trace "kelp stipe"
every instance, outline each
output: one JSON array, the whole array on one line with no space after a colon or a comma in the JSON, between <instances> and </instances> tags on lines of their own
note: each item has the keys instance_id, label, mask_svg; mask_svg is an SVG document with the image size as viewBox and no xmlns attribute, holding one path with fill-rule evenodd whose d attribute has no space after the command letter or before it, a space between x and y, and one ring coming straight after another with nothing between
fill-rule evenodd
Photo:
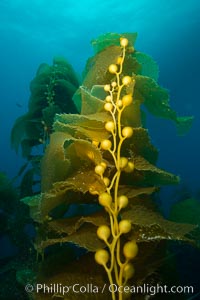
<instances>
[{"instance_id":1,"label":"kelp stipe","mask_svg":"<svg viewBox=\"0 0 200 300\"><path fill-rule=\"evenodd\" d=\"M84 79L82 85L75 94L73 99L81 114L56 114L53 126L54 131L50 137L50 141L42 161L42 193L33 197L27 197L21 200L30 206L31 215L37 224L37 236L35 242L35 248L42 257L45 250L44 260L40 262L36 281L40 280L46 284L55 283L72 286L78 283L82 286L93 285L94 289L82 294L71 291L66 295L71 299L124 299L132 295L115 292L107 289L101 294L101 287L107 282L107 288L112 283L118 286L142 284L154 277L155 271L161 263L165 252L165 240L176 240L188 242L194 242L191 232L197 227L189 224L178 224L164 219L156 209L151 196L164 184L175 184L179 182L179 178L155 166L158 153L151 143L148 132L144 127L144 113L141 109L141 104L146 105L147 109L155 114L177 122L176 113L169 107L167 91L161 88L157 83L157 69L152 59L134 49L135 34L107 34L94 41L96 55L88 60L84 73ZM74 249L71 244L79 246L88 252L77 253L78 261L74 260ZM52 295L45 295L41 292L33 295L35 299L50 299ZM145 62L149 65L153 64L152 73L150 68L145 68ZM136 299L141 299L141 295L134 295ZM60 291L56 296L62 296Z\"/></svg>"},{"instance_id":2,"label":"kelp stipe","mask_svg":"<svg viewBox=\"0 0 200 300\"><path fill-rule=\"evenodd\" d=\"M125 243L123 247L123 258L121 252L121 235L129 233L131 230L131 221L127 219L121 219L120 213L123 208L127 207L129 201L127 196L119 193L120 179L122 171L129 173L134 171L134 162L127 159L129 158L121 156L121 149L124 141L133 135L133 128L128 126L122 127L121 120L124 109L133 103L133 99L135 79L128 76L121 77L123 70L123 65L125 57L125 51L129 41L125 38L120 39L120 45L122 48L122 52L118 59L116 64L110 64L108 71L116 76L111 83L105 85L104 89L108 94L105 100L104 109L111 114L112 120L105 123L105 128L111 135L111 140L109 139L102 140L100 146L101 149L107 151L111 154L115 168L113 175L109 178L103 176L107 166L103 161L95 167L95 172L99 175L106 186L106 192L99 194L99 202L105 209L109 215L110 223L109 225L101 225L97 230L98 237L105 242L108 250L100 249L95 253L95 260L106 270L111 287L112 299L116 299L116 296L114 288L114 283L120 287L124 286L127 282L134 274L134 266L130 261L138 254L138 247L136 241L132 240ZM119 293L119 299L123 299L123 293ZM127 95L127 88L129 93Z\"/></svg>"}]
</instances>

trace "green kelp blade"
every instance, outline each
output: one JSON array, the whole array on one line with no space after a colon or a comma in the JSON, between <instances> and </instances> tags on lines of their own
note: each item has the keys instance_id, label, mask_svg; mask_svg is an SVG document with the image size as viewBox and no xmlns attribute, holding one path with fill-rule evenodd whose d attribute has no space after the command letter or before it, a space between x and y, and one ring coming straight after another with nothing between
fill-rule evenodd
<instances>
[{"instance_id":1,"label":"green kelp blade","mask_svg":"<svg viewBox=\"0 0 200 300\"><path fill-rule=\"evenodd\" d=\"M119 195L125 195L129 198L131 199L139 196L142 195L147 194L145 195L150 195L158 190L157 189L156 187L142 187L138 188L129 186L119 186Z\"/></svg>"},{"instance_id":2,"label":"green kelp blade","mask_svg":"<svg viewBox=\"0 0 200 300\"><path fill-rule=\"evenodd\" d=\"M90 90L94 87L92 86L100 85L98 86L104 85L111 82L115 79L115 75L110 73L108 70L109 66L111 63L116 64L119 56L120 56L122 52L121 47L114 46L110 46L97 54L89 60L88 61L85 68L84 73L84 79L82 85ZM138 62L136 58L132 56L132 53L128 53L124 61L123 68L123 73L121 74L132 76L133 74L137 74L141 72L142 70L142 65Z\"/></svg>"},{"instance_id":3,"label":"green kelp blade","mask_svg":"<svg viewBox=\"0 0 200 300\"><path fill-rule=\"evenodd\" d=\"M108 300L112 299L111 294L108 289L109 284L105 276L105 272L103 268L94 261L94 254L90 253L86 254L75 260L72 255L70 255L68 251L57 256L55 255L48 257L42 262L41 261L40 272L35 282L42 282L46 287L50 287L53 283L55 287L71 287L67 293L63 296L62 290L58 290L53 297L53 293L44 293L43 291L37 292L39 293L34 292L33 296L35 300L51 300L55 298L57 300L103 300L107 299ZM69 262L60 258L64 258L62 257L71 258ZM88 290L85 292L79 292L80 288L82 291L85 287ZM101 291L105 285L105 289L103 292Z\"/></svg>"},{"instance_id":4,"label":"green kelp blade","mask_svg":"<svg viewBox=\"0 0 200 300\"><path fill-rule=\"evenodd\" d=\"M95 55L96 54L101 51L110 46L116 45L114 46L120 46L120 38L127 38L130 46L134 46L137 37L137 33L120 33L122 34L114 33L105 33L107 34L100 35L97 39L93 39L91 42L91 43L93 47Z\"/></svg>"},{"instance_id":5,"label":"green kelp blade","mask_svg":"<svg viewBox=\"0 0 200 300\"><path fill-rule=\"evenodd\" d=\"M83 225L87 223L96 226L96 228L102 225L103 224L107 224L108 226L109 222L107 216L101 211L102 212L94 213L89 216L79 217L81 216L76 217L59 219L48 222L47 227L47 231L53 234L53 232L59 234L59 235L64 234L71 235L78 231L81 227Z\"/></svg>"},{"instance_id":6,"label":"green kelp blade","mask_svg":"<svg viewBox=\"0 0 200 300\"><path fill-rule=\"evenodd\" d=\"M177 131L178 135L180 135L181 136L186 134L190 129L193 123L194 118L193 116L190 116L186 117L177 117L176 122Z\"/></svg>"},{"instance_id":7,"label":"green kelp blade","mask_svg":"<svg viewBox=\"0 0 200 300\"><path fill-rule=\"evenodd\" d=\"M69 98L71 101L71 99L73 95L77 89L77 85L72 84L72 83L64 78L60 78L55 80L55 84L56 84L54 89L55 91L55 102L58 103L60 102L60 104L64 105L64 104L69 102ZM65 98L65 101L62 99Z\"/></svg>"},{"instance_id":8,"label":"green kelp blade","mask_svg":"<svg viewBox=\"0 0 200 300\"><path fill-rule=\"evenodd\" d=\"M31 217L34 221L39 223L42 222L41 213L40 207L42 199L42 194L38 194L33 196L28 196L21 199L20 201L29 206L30 214Z\"/></svg>"},{"instance_id":9,"label":"green kelp blade","mask_svg":"<svg viewBox=\"0 0 200 300\"><path fill-rule=\"evenodd\" d=\"M163 218L158 212L148 209L142 205L132 205L130 209L122 212L122 217L131 221L133 226L133 230L129 237L131 239L135 239L139 242L150 241L154 241L169 240L190 242L194 242L191 235L193 231L197 229L197 226L190 224L182 224L169 221Z\"/></svg>"},{"instance_id":10,"label":"green kelp blade","mask_svg":"<svg viewBox=\"0 0 200 300\"><path fill-rule=\"evenodd\" d=\"M127 107L124 110L121 119L121 123L123 126L140 127L142 126L141 114L141 110L140 108L141 104L139 100L135 99L134 99L132 104L131 104Z\"/></svg>"},{"instance_id":11,"label":"green kelp blade","mask_svg":"<svg viewBox=\"0 0 200 300\"><path fill-rule=\"evenodd\" d=\"M42 119L45 123L45 124L48 128L48 130L50 130L52 126L54 120L55 114L61 113L61 110L59 106L54 104L53 105L45 107L46 108L42 109Z\"/></svg>"},{"instance_id":12,"label":"green kelp blade","mask_svg":"<svg viewBox=\"0 0 200 300\"><path fill-rule=\"evenodd\" d=\"M143 184L154 185L156 186L174 184L178 184L179 182L179 177L166 171L159 168L151 164L141 156L136 156L133 161L135 165L135 169L142 175L142 180ZM134 177L134 173L133 171L133 175Z\"/></svg>"},{"instance_id":13,"label":"green kelp blade","mask_svg":"<svg viewBox=\"0 0 200 300\"><path fill-rule=\"evenodd\" d=\"M107 93L104 89L104 85L94 85L91 90L91 95L97 98L98 99L105 100L105 99L107 95Z\"/></svg>"},{"instance_id":14,"label":"green kelp blade","mask_svg":"<svg viewBox=\"0 0 200 300\"><path fill-rule=\"evenodd\" d=\"M149 112L156 116L174 121L177 126L179 134L183 135L189 130L192 124L193 117L178 117L175 111L170 107L169 100L169 94L167 90L161 87L151 78L145 76L137 75L135 77L136 81L135 90L134 96L139 99L143 102Z\"/></svg>"},{"instance_id":15,"label":"green kelp blade","mask_svg":"<svg viewBox=\"0 0 200 300\"><path fill-rule=\"evenodd\" d=\"M41 114L40 110L48 106L47 95L48 87L50 79L51 73L51 67L49 70L49 73L43 73L34 78L30 83L30 89L31 93L28 105L29 112L32 114Z\"/></svg>"},{"instance_id":16,"label":"green kelp blade","mask_svg":"<svg viewBox=\"0 0 200 300\"><path fill-rule=\"evenodd\" d=\"M57 121L61 124L65 124L69 125L78 126L90 129L92 130L92 129L96 130L101 129L103 130L106 121L111 120L112 120L112 117L106 112L103 112L99 113L85 115L67 114L57 114L55 117L55 125ZM57 128L54 127L54 130L59 131L59 127Z\"/></svg>"},{"instance_id":17,"label":"green kelp blade","mask_svg":"<svg viewBox=\"0 0 200 300\"><path fill-rule=\"evenodd\" d=\"M72 196L68 194L67 193L65 189L62 193L56 192L58 193L43 193L33 196L22 198L20 201L29 206L30 214L31 218L36 222L41 224L45 223L51 219L49 215L49 212L53 209L64 203L65 205L65 213L67 209L67 204L73 203ZM67 196L67 202L65 199ZM78 196L76 199L77 199L78 202ZM74 196L73 194L73 198L74 200Z\"/></svg>"},{"instance_id":18,"label":"green kelp blade","mask_svg":"<svg viewBox=\"0 0 200 300\"><path fill-rule=\"evenodd\" d=\"M77 76L77 75L74 70L72 66L64 57L60 56L55 56L53 59L53 65L56 69L58 72L57 76L64 79L72 84L77 87L79 86L79 82Z\"/></svg>"},{"instance_id":19,"label":"green kelp blade","mask_svg":"<svg viewBox=\"0 0 200 300\"><path fill-rule=\"evenodd\" d=\"M46 63L41 63L38 68L36 73L36 77L37 77L42 74L45 73L49 74L48 73L50 72L50 68L52 68Z\"/></svg>"},{"instance_id":20,"label":"green kelp blade","mask_svg":"<svg viewBox=\"0 0 200 300\"><path fill-rule=\"evenodd\" d=\"M176 119L176 112L171 109L169 105L169 95L167 90L161 87L151 78L146 76L136 75L135 78L136 82L134 96L138 99L140 99L142 104L143 102L145 106L146 106L149 112L156 116L164 118L173 120L174 122Z\"/></svg>"},{"instance_id":21,"label":"green kelp blade","mask_svg":"<svg viewBox=\"0 0 200 300\"><path fill-rule=\"evenodd\" d=\"M45 192L52 188L53 183L59 181L65 180L71 169L71 165L69 159L65 157L63 145L67 139L71 139L71 136L69 134L62 132L56 132L50 135L50 143L46 149L45 155L44 156L42 160L41 171L42 175L42 179L41 186L42 192Z\"/></svg>"},{"instance_id":22,"label":"green kelp blade","mask_svg":"<svg viewBox=\"0 0 200 300\"><path fill-rule=\"evenodd\" d=\"M59 182L59 184L58 189L54 188L48 192L44 193L43 192L41 204L40 206L41 216L40 223L47 221L49 217L53 217L58 211L62 212L63 216L65 214L68 208L68 205L81 202L81 198L79 194L73 191L71 186L67 185L66 182Z\"/></svg>"},{"instance_id":23,"label":"green kelp blade","mask_svg":"<svg viewBox=\"0 0 200 300\"><path fill-rule=\"evenodd\" d=\"M99 142L100 142L103 140L108 138L109 136L108 132L99 128L95 130L95 128L84 127L75 125L68 125L57 121L54 123L54 127L57 132L59 127L59 131L66 132L78 139L88 139L92 141Z\"/></svg>"},{"instance_id":24,"label":"green kelp blade","mask_svg":"<svg viewBox=\"0 0 200 300\"><path fill-rule=\"evenodd\" d=\"M195 241L192 234L197 228L197 226L190 224L182 224L169 221L163 218L160 213L147 208L143 205L141 199L141 204L132 205L129 209L121 212L121 217L132 222L133 229L127 237L129 239L135 239L139 242L159 242L163 240L170 240L194 243ZM106 217L101 213L96 213L91 216L82 217L63 220L50 221L46 229L50 238L44 240L38 239L38 246L41 250L51 245L59 243L71 242L81 247L93 252L100 248L104 248L106 245L99 240L96 234L97 227L103 224L107 224L109 223Z\"/></svg>"},{"instance_id":25,"label":"green kelp blade","mask_svg":"<svg viewBox=\"0 0 200 300\"><path fill-rule=\"evenodd\" d=\"M48 247L48 246L60 243L60 244L68 242L72 243L89 251L93 252L97 251L97 249L105 247L105 243L104 243L98 238L96 233L97 227L91 224L86 224L79 229L79 230L72 234L71 235L45 239L45 240L41 241L37 244L37 248L41 250L42 250Z\"/></svg>"},{"instance_id":26,"label":"green kelp blade","mask_svg":"<svg viewBox=\"0 0 200 300\"><path fill-rule=\"evenodd\" d=\"M93 166L93 167L98 164L102 161L102 155L101 151L97 148L90 142L86 140L76 139L71 138L73 139L67 139L63 146L64 146L64 154L66 158L70 160L70 162L72 165L74 170L79 169L80 169L84 166ZM69 144L70 140L71 141L73 142Z\"/></svg>"},{"instance_id":27,"label":"green kelp blade","mask_svg":"<svg viewBox=\"0 0 200 300\"><path fill-rule=\"evenodd\" d=\"M132 55L133 58L136 58L137 62L142 65L141 72L137 73L139 75L146 76L151 78L155 80L156 82L158 79L159 73L159 69L157 64L153 59L152 57L144 53L137 51L135 51Z\"/></svg>"},{"instance_id":28,"label":"green kelp blade","mask_svg":"<svg viewBox=\"0 0 200 300\"><path fill-rule=\"evenodd\" d=\"M136 187L143 186L141 187L148 186L156 186L158 187L162 185L176 184L179 183L179 177L172 174L163 170L148 162L147 160L140 156L134 156L128 160L133 162L135 167L134 172L133 172L129 174L126 173L122 174L122 176L123 184L132 185Z\"/></svg>"},{"instance_id":29,"label":"green kelp blade","mask_svg":"<svg viewBox=\"0 0 200 300\"><path fill-rule=\"evenodd\" d=\"M66 218L49 221L44 223L42 232L38 232L36 243L38 249L43 250L50 245L54 245L58 243L64 243L69 242L77 245L90 251L95 252L99 247L103 248L106 246L97 236L96 231L99 226L103 224L109 224L109 219L104 214L102 210L101 212L93 213L91 216Z\"/></svg>"},{"instance_id":30,"label":"green kelp blade","mask_svg":"<svg viewBox=\"0 0 200 300\"><path fill-rule=\"evenodd\" d=\"M70 134L71 135L75 138L85 139L99 142L105 139L108 139L110 135L108 131L105 130L105 122L112 119L110 115L106 112L103 112L94 114L86 115L74 115L68 114L56 115L55 120L53 127L55 131L65 132Z\"/></svg>"},{"instance_id":31,"label":"green kelp blade","mask_svg":"<svg viewBox=\"0 0 200 300\"><path fill-rule=\"evenodd\" d=\"M148 130L141 127L137 128L133 128L133 133L132 137L124 141L122 145L122 153L124 156L133 158L133 157L138 155L141 156L149 162L149 163L154 164L156 163L158 156L158 150L152 145L148 132Z\"/></svg>"},{"instance_id":32,"label":"green kelp blade","mask_svg":"<svg viewBox=\"0 0 200 300\"><path fill-rule=\"evenodd\" d=\"M88 89L91 90L94 85L105 85L105 84L110 82L114 76L114 75L109 73L108 68L111 63L116 63L118 58L121 54L121 48L118 46L112 46L110 47L105 49L101 52L97 54L88 61L85 68L84 73L84 79L82 85Z\"/></svg>"},{"instance_id":33,"label":"green kelp blade","mask_svg":"<svg viewBox=\"0 0 200 300\"><path fill-rule=\"evenodd\" d=\"M89 191L91 192L100 193L104 192L106 189L105 185L101 178L92 170L85 168L84 169L73 172L72 176L68 177L65 181L60 181L53 184L53 187L52 192L55 194L60 192L58 191L62 192L65 190L70 189L74 191L84 193L84 194Z\"/></svg>"},{"instance_id":34,"label":"green kelp blade","mask_svg":"<svg viewBox=\"0 0 200 300\"><path fill-rule=\"evenodd\" d=\"M65 181L70 174L75 172L84 168L94 170L94 166L98 164L102 161L102 154L100 150L89 141L78 138L74 138L69 134L65 132L54 132L50 138L50 143L47 148L46 152L42 161L42 192L47 191L52 188L53 184L60 181Z\"/></svg>"},{"instance_id":35,"label":"green kelp blade","mask_svg":"<svg viewBox=\"0 0 200 300\"><path fill-rule=\"evenodd\" d=\"M96 97L96 95L92 95L92 94L89 89L85 88L84 86L80 86L78 90L74 94L72 99L79 113L83 114L81 115L93 114L103 110L103 108L104 102Z\"/></svg>"}]
</instances>

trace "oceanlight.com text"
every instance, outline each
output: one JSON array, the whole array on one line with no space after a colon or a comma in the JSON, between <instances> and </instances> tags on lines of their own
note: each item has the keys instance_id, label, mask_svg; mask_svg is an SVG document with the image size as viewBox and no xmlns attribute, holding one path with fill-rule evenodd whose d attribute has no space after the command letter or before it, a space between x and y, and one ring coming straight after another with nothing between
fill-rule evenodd
<instances>
[{"instance_id":1,"label":"oceanlight.com text","mask_svg":"<svg viewBox=\"0 0 200 300\"><path fill-rule=\"evenodd\" d=\"M39 283L35 285L29 284L25 285L25 291L28 293L38 293L58 295L65 295L69 293L80 294L84 294L86 293L93 294L109 292L111 293L138 294L144 294L152 296L159 293L160 294L193 294L194 290L193 286L176 286L158 285L160 284L155 285L145 284L138 286L133 285L129 286L128 285L124 286L119 286L115 284L110 285L106 283L101 287L91 283L84 285L77 283L73 285L66 285L59 283L47 284L43 283Z\"/></svg>"}]
</instances>

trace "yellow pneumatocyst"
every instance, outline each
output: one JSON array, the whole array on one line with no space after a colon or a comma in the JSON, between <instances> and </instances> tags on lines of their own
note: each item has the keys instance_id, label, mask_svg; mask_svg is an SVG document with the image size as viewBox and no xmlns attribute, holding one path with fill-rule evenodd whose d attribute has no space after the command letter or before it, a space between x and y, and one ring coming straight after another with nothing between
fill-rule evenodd
<instances>
[{"instance_id":1,"label":"yellow pneumatocyst","mask_svg":"<svg viewBox=\"0 0 200 300\"><path fill-rule=\"evenodd\" d=\"M117 64L121 64L123 59L120 55L117 59L117 63L116 61Z\"/></svg>"},{"instance_id":2,"label":"yellow pneumatocyst","mask_svg":"<svg viewBox=\"0 0 200 300\"><path fill-rule=\"evenodd\" d=\"M107 166L107 165L103 160L100 164L105 170Z\"/></svg>"},{"instance_id":3,"label":"yellow pneumatocyst","mask_svg":"<svg viewBox=\"0 0 200 300\"><path fill-rule=\"evenodd\" d=\"M116 103L117 107L120 108L123 106L122 100L120 98Z\"/></svg>"},{"instance_id":4,"label":"yellow pneumatocyst","mask_svg":"<svg viewBox=\"0 0 200 300\"><path fill-rule=\"evenodd\" d=\"M110 228L106 225L100 225L102 226L98 227L97 232L97 236L102 240L107 241L110 236L111 232Z\"/></svg>"},{"instance_id":5,"label":"yellow pneumatocyst","mask_svg":"<svg viewBox=\"0 0 200 300\"><path fill-rule=\"evenodd\" d=\"M135 272L135 270L132 264L131 263L127 263L124 268L123 272L123 276L125 279L126 280L127 280L133 277L133 276Z\"/></svg>"},{"instance_id":6,"label":"yellow pneumatocyst","mask_svg":"<svg viewBox=\"0 0 200 300\"><path fill-rule=\"evenodd\" d=\"M130 76L124 76L122 79L122 83L125 85L129 85L130 84L132 79L131 78Z\"/></svg>"},{"instance_id":7,"label":"yellow pneumatocyst","mask_svg":"<svg viewBox=\"0 0 200 300\"><path fill-rule=\"evenodd\" d=\"M128 39L126 38L120 38L120 44L122 47L126 47L128 44Z\"/></svg>"},{"instance_id":8,"label":"yellow pneumatocyst","mask_svg":"<svg viewBox=\"0 0 200 300\"><path fill-rule=\"evenodd\" d=\"M117 85L117 82L113 81L111 84L111 85L114 89Z\"/></svg>"},{"instance_id":9,"label":"yellow pneumatocyst","mask_svg":"<svg viewBox=\"0 0 200 300\"><path fill-rule=\"evenodd\" d=\"M113 74L117 73L118 68L116 64L112 64L108 66L110 67L108 69L111 74Z\"/></svg>"},{"instance_id":10,"label":"yellow pneumatocyst","mask_svg":"<svg viewBox=\"0 0 200 300\"><path fill-rule=\"evenodd\" d=\"M106 150L110 150L112 146L112 144L110 140L105 139L105 141L104 139L101 143L101 149Z\"/></svg>"},{"instance_id":11,"label":"yellow pneumatocyst","mask_svg":"<svg viewBox=\"0 0 200 300\"><path fill-rule=\"evenodd\" d=\"M128 95L124 95L122 99L122 102L123 106L129 106L133 101L132 95L130 94L126 94Z\"/></svg>"},{"instance_id":12,"label":"yellow pneumatocyst","mask_svg":"<svg viewBox=\"0 0 200 300\"><path fill-rule=\"evenodd\" d=\"M110 84L106 84L105 86L104 84L104 90L108 92L110 91Z\"/></svg>"},{"instance_id":13,"label":"yellow pneumatocyst","mask_svg":"<svg viewBox=\"0 0 200 300\"><path fill-rule=\"evenodd\" d=\"M127 166L124 168L124 170L126 173L130 173L133 172L135 167L133 162L128 162Z\"/></svg>"},{"instance_id":14,"label":"yellow pneumatocyst","mask_svg":"<svg viewBox=\"0 0 200 300\"><path fill-rule=\"evenodd\" d=\"M127 126L128 127L124 127L122 130L122 134L124 136L122 137L129 138L131 137L133 133L133 129L131 127Z\"/></svg>"},{"instance_id":15,"label":"yellow pneumatocyst","mask_svg":"<svg viewBox=\"0 0 200 300\"><path fill-rule=\"evenodd\" d=\"M105 129L110 132L114 131L115 127L115 125L113 121L110 121L105 124Z\"/></svg>"},{"instance_id":16,"label":"yellow pneumatocyst","mask_svg":"<svg viewBox=\"0 0 200 300\"><path fill-rule=\"evenodd\" d=\"M103 180L106 187L108 187L110 183L110 179L108 177L104 177Z\"/></svg>"},{"instance_id":17,"label":"yellow pneumatocyst","mask_svg":"<svg viewBox=\"0 0 200 300\"><path fill-rule=\"evenodd\" d=\"M104 192L100 194L98 199L99 199L100 206L101 205L105 207L110 207L112 202L112 196L106 192Z\"/></svg>"},{"instance_id":18,"label":"yellow pneumatocyst","mask_svg":"<svg viewBox=\"0 0 200 300\"><path fill-rule=\"evenodd\" d=\"M117 200L118 200L118 203L119 209L125 208L128 204L129 200L128 202L128 197L124 195L120 195L122 196L119 196Z\"/></svg>"},{"instance_id":19,"label":"yellow pneumatocyst","mask_svg":"<svg viewBox=\"0 0 200 300\"><path fill-rule=\"evenodd\" d=\"M132 259L137 255L138 251L138 247L135 241L130 241L126 243L123 248L123 253L126 258L130 260L131 259Z\"/></svg>"},{"instance_id":20,"label":"yellow pneumatocyst","mask_svg":"<svg viewBox=\"0 0 200 300\"><path fill-rule=\"evenodd\" d=\"M102 265L106 265L109 259L109 255L108 251L107 251L103 249L100 249L96 251L95 255L95 259L98 264Z\"/></svg>"},{"instance_id":21,"label":"yellow pneumatocyst","mask_svg":"<svg viewBox=\"0 0 200 300\"><path fill-rule=\"evenodd\" d=\"M105 101L107 102L111 102L112 98L109 94L107 97L106 95Z\"/></svg>"},{"instance_id":22,"label":"yellow pneumatocyst","mask_svg":"<svg viewBox=\"0 0 200 300\"><path fill-rule=\"evenodd\" d=\"M131 222L128 220L123 220L119 222L119 230L122 235L123 232L123 234L127 233L131 231Z\"/></svg>"},{"instance_id":23,"label":"yellow pneumatocyst","mask_svg":"<svg viewBox=\"0 0 200 300\"><path fill-rule=\"evenodd\" d=\"M100 164L101 165L97 165L95 168L95 173L99 175L103 175L103 174L105 170L105 168Z\"/></svg>"},{"instance_id":24,"label":"yellow pneumatocyst","mask_svg":"<svg viewBox=\"0 0 200 300\"><path fill-rule=\"evenodd\" d=\"M125 157L121 157L120 160L120 168L123 169L127 166L128 163L128 159Z\"/></svg>"},{"instance_id":25,"label":"yellow pneumatocyst","mask_svg":"<svg viewBox=\"0 0 200 300\"><path fill-rule=\"evenodd\" d=\"M113 108L113 107L112 103L108 102L106 102L104 106L104 109L107 111L111 112Z\"/></svg>"}]
</instances>

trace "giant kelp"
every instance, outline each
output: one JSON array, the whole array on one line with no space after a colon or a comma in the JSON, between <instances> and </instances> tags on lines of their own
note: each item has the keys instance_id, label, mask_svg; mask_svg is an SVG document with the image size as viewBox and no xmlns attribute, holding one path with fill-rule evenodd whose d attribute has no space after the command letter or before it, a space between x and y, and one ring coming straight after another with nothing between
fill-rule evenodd
<instances>
[{"instance_id":1,"label":"giant kelp","mask_svg":"<svg viewBox=\"0 0 200 300\"><path fill-rule=\"evenodd\" d=\"M157 82L158 78L158 67L151 57L146 54L133 50L134 43L137 35L135 34L131 36L132 45L129 46L123 68L123 74L134 76L136 83L134 91L135 97L135 102L137 99L137 105L143 104L149 112L156 116L174 121L180 135L184 134L191 126L193 117L178 117L175 111L170 107L169 100L169 94L167 90L159 86ZM106 34L97 39L92 42L97 53L96 55L88 60L84 73L83 87L90 89L92 96L96 86L103 85L113 79L113 75L108 73L108 67L111 61L115 64L121 51L117 45L117 35L108 35ZM81 91L78 90L74 97L75 102L80 111L81 103L81 97L79 98ZM135 112L131 111L131 120L128 122L133 122L132 114ZM130 37L128 33L126 37Z\"/></svg>"},{"instance_id":2,"label":"giant kelp","mask_svg":"<svg viewBox=\"0 0 200 300\"><path fill-rule=\"evenodd\" d=\"M30 84L30 90L31 94L29 99L28 112L17 119L13 127L11 135L11 143L15 150L18 151L20 144L22 148L22 155L26 157L29 155L33 146L38 145L46 138L44 136L46 128L47 134L51 134L51 129L55 113L77 113L76 109L72 100L73 95L79 85L78 80L74 71L70 64L63 58L59 57L55 57L51 66L45 63L41 64L38 69L35 77Z\"/></svg>"},{"instance_id":3,"label":"giant kelp","mask_svg":"<svg viewBox=\"0 0 200 300\"><path fill-rule=\"evenodd\" d=\"M40 161L43 154L40 146L39 150L33 151L36 146L43 145L44 150L49 141L49 135L51 134L54 117L56 113L76 113L77 110L72 99L74 93L79 85L77 77L71 65L62 57L54 57L52 66L42 62L37 71L35 77L30 84L30 91L31 93L28 105L28 112L21 116L16 120L11 133L11 144L17 153L20 147L21 147L22 156L27 159L27 163L23 166L19 172L19 175L23 174L25 170L27 170L22 181L21 192L22 196L27 195L32 189L35 182L34 177L35 175L40 176Z\"/></svg>"},{"instance_id":4,"label":"giant kelp","mask_svg":"<svg viewBox=\"0 0 200 300\"><path fill-rule=\"evenodd\" d=\"M117 255L117 262L121 259L119 236L123 247L134 244L139 246L139 252L134 262L136 270L134 277L129 276L128 284L144 283L152 275L159 264L164 253L166 240L176 240L194 243L192 233L196 227L189 224L178 224L164 219L157 210L153 201L153 194L157 192L161 185L179 183L178 177L157 167L156 164L158 152L151 142L147 130L144 126L144 113L142 109L142 104L154 115L174 121L182 133L182 129L189 129L192 117L179 118L169 105L169 97L167 91L159 86L157 82L158 72L157 66L150 57L135 50L133 45L137 34L123 34L123 40L119 34L107 34L94 41L96 55L89 59L86 65L82 86L76 91L73 100L80 114L56 114L50 141L42 161L42 190L40 194L22 199L30 208L31 215L37 224L37 234L35 242L35 249L43 256L45 249L56 249L39 265L38 280L48 283L62 283L69 286L74 284L78 281L82 286L91 282L99 287L107 281L103 268L94 267L93 251L97 261L104 266L111 282L113 268L108 272L106 264L99 260L96 254L100 251L105 254L111 248L111 259ZM81 253L81 259L77 262L71 263L67 269L63 268L62 258L64 251L60 255L55 272L55 258L62 249L66 250L66 256L71 243L87 250L88 254ZM81 294L69 292L70 299L104 299L105 295L89 293ZM103 225L105 229L111 226L112 235L109 239L99 238L98 230ZM124 219L130 227L126 234L115 236L119 225ZM50 299L52 295L39 293L34 295L35 299ZM115 278L113 282L119 284L116 274L124 267L115 265ZM121 207L117 202L120 197L129 201ZM110 295L106 290L106 297L116 299L117 295ZM88 214L83 216L82 208L88 208ZM129 46L123 46L123 42L129 38ZM73 217L69 214L73 208ZM93 205L93 212L89 209ZM119 300L124 296L119 295Z\"/></svg>"}]
</instances>

